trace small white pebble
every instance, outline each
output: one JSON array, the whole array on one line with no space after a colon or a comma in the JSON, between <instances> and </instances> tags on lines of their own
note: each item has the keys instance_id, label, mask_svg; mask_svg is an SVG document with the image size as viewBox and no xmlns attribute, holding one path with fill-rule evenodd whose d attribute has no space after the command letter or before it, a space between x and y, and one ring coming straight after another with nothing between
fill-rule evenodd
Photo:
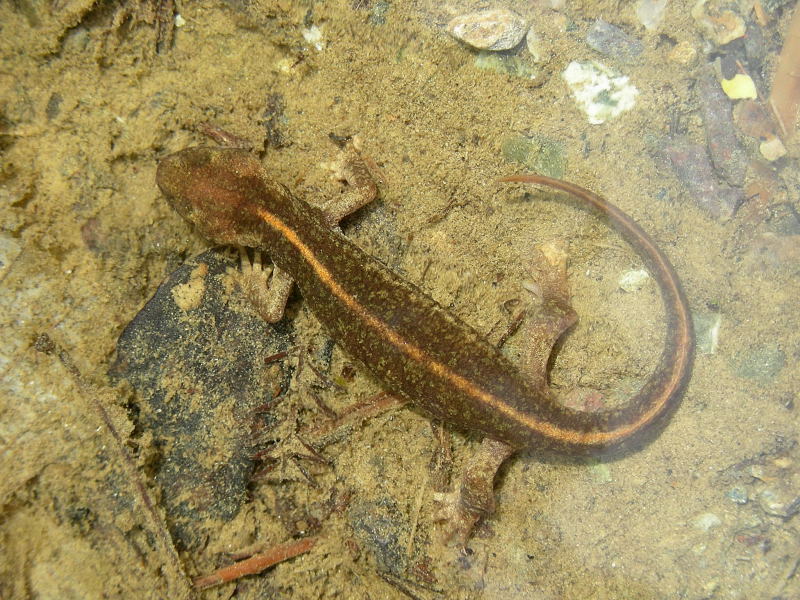
<instances>
[{"instance_id":1,"label":"small white pebble","mask_svg":"<svg viewBox=\"0 0 800 600\"><path fill-rule=\"evenodd\" d=\"M716 515L712 513L703 513L694 519L692 523L695 528L705 531L708 531L713 528L722 524L721 519Z\"/></svg>"},{"instance_id":2,"label":"small white pebble","mask_svg":"<svg viewBox=\"0 0 800 600\"><path fill-rule=\"evenodd\" d=\"M312 27L307 28L302 31L303 38L309 43L312 44L317 51L321 51L324 47L324 43L322 41L322 32L320 28L315 25L310 26Z\"/></svg>"},{"instance_id":3,"label":"small white pebble","mask_svg":"<svg viewBox=\"0 0 800 600\"><path fill-rule=\"evenodd\" d=\"M629 78L596 61L577 62L573 61L567 67L561 75L570 88L577 105L587 114L589 123L594 124L601 124L627 110L633 108L638 91L635 86L629 83Z\"/></svg>"},{"instance_id":4,"label":"small white pebble","mask_svg":"<svg viewBox=\"0 0 800 600\"><path fill-rule=\"evenodd\" d=\"M649 273L645 270L639 269L637 270L631 270L623 273L618 282L620 288L627 292L635 292L641 290L649 278Z\"/></svg>"},{"instance_id":5,"label":"small white pebble","mask_svg":"<svg viewBox=\"0 0 800 600\"><path fill-rule=\"evenodd\" d=\"M530 28L526 36L526 46L535 63L546 63L550 58L550 53L547 49L540 36L538 36L533 28Z\"/></svg>"},{"instance_id":6,"label":"small white pebble","mask_svg":"<svg viewBox=\"0 0 800 600\"><path fill-rule=\"evenodd\" d=\"M543 289L542 291L541 285L534 281L525 280L521 282L521 287L538 298L541 298L543 294Z\"/></svg>"},{"instance_id":7,"label":"small white pebble","mask_svg":"<svg viewBox=\"0 0 800 600\"><path fill-rule=\"evenodd\" d=\"M0 278L5 276L6 273L22 251L22 246L8 234L2 233L0 236ZM6 199L5 195L0 195L0 198Z\"/></svg>"},{"instance_id":8,"label":"small white pebble","mask_svg":"<svg viewBox=\"0 0 800 600\"><path fill-rule=\"evenodd\" d=\"M763 157L770 161L776 160L786 155L787 151L785 147L779 138L774 136L760 143L759 150Z\"/></svg>"},{"instance_id":9,"label":"small white pebble","mask_svg":"<svg viewBox=\"0 0 800 600\"><path fill-rule=\"evenodd\" d=\"M639 0L636 6L636 14L639 20L647 30L654 31L658 28L662 21L668 4L668 0Z\"/></svg>"}]
</instances>

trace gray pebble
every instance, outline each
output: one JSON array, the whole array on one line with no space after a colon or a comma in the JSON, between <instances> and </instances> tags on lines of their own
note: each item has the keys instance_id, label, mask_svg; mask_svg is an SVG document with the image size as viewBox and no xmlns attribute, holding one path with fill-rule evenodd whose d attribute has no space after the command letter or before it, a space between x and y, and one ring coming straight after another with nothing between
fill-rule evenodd
<instances>
[{"instance_id":1,"label":"gray pebble","mask_svg":"<svg viewBox=\"0 0 800 600\"><path fill-rule=\"evenodd\" d=\"M642 42L626 33L621 29L598 18L587 34L586 39L588 45L595 50L622 63L630 63L635 61L644 49Z\"/></svg>"}]
</instances>

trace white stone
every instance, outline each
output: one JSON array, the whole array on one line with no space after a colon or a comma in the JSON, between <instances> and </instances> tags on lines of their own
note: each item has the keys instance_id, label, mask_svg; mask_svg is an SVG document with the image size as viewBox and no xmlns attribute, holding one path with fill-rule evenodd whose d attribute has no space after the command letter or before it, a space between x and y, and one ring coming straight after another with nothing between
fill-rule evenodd
<instances>
[{"instance_id":1,"label":"white stone","mask_svg":"<svg viewBox=\"0 0 800 600\"><path fill-rule=\"evenodd\" d=\"M632 292L639 291L644 285L649 278L649 273L645 270L640 269L636 270L631 270L622 274L618 281L619 287L626 292Z\"/></svg>"},{"instance_id":2,"label":"white stone","mask_svg":"<svg viewBox=\"0 0 800 600\"><path fill-rule=\"evenodd\" d=\"M303 29L302 33L303 37L308 43L312 44L317 51L321 51L324 47L322 32L320 28L313 24L310 28Z\"/></svg>"},{"instance_id":3,"label":"white stone","mask_svg":"<svg viewBox=\"0 0 800 600\"><path fill-rule=\"evenodd\" d=\"M582 110L587 114L589 123L594 124L600 124L611 118L615 117L634 106L636 97L639 93L635 86L629 83L629 78L598 62L594 61L580 62L572 61L561 75L571 89L574 99Z\"/></svg>"}]
</instances>

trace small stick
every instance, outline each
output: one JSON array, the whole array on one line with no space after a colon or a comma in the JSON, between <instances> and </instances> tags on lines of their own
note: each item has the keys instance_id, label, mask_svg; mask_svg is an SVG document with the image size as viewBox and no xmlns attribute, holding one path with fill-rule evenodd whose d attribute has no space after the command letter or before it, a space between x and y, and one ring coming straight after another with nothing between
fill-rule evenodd
<instances>
[{"instance_id":1,"label":"small stick","mask_svg":"<svg viewBox=\"0 0 800 600\"><path fill-rule=\"evenodd\" d=\"M762 5L760 0L755 0L753 4L753 8L755 17L758 24L762 27L766 27L769 23L769 18Z\"/></svg>"},{"instance_id":2,"label":"small stick","mask_svg":"<svg viewBox=\"0 0 800 600\"><path fill-rule=\"evenodd\" d=\"M312 391L307 392L314 401L319 409L324 413L326 417L330 419L334 419L338 418L337 413L326 404L320 396Z\"/></svg>"},{"instance_id":3,"label":"small stick","mask_svg":"<svg viewBox=\"0 0 800 600\"><path fill-rule=\"evenodd\" d=\"M800 98L800 59L800 5L795 10L785 36L784 45L780 54L775 72L769 103L785 139L790 138L794 132Z\"/></svg>"},{"instance_id":4,"label":"small stick","mask_svg":"<svg viewBox=\"0 0 800 600\"><path fill-rule=\"evenodd\" d=\"M42 333L36 339L33 346L35 350L47 355L55 355L69 374L82 393L87 402L104 424L104 434L110 445L118 454L120 466L127 477L127 482L139 503L144 507L143 515L146 525L146 531L154 537L162 561L166 563L164 571L168 588L173 598L189 598L193 597L178 554L173 544L165 523L139 474L136 464L128 451L123 437L116 428L112 419L99 398L101 391L85 379L66 350L52 340L48 334Z\"/></svg>"},{"instance_id":5,"label":"small stick","mask_svg":"<svg viewBox=\"0 0 800 600\"><path fill-rule=\"evenodd\" d=\"M229 566L220 569L211 574L195 578L194 585L196 589L205 589L209 587L232 581L248 575L257 574L274 565L309 551L315 545L319 538L313 537L277 545L263 552Z\"/></svg>"},{"instance_id":6,"label":"small stick","mask_svg":"<svg viewBox=\"0 0 800 600\"><path fill-rule=\"evenodd\" d=\"M337 435L343 430L353 426L359 422L364 421L403 405L405 402L384 392L379 392L368 399L351 406L344 410L337 419L327 421L317 426L304 428L300 433L313 444L318 447L323 447L335 441Z\"/></svg>"},{"instance_id":7,"label":"small stick","mask_svg":"<svg viewBox=\"0 0 800 600\"><path fill-rule=\"evenodd\" d=\"M503 347L510 337L512 337L518 330L527 316L527 312L525 310L521 310L513 319L509 324L507 328L500 337L496 345L498 349Z\"/></svg>"}]
</instances>

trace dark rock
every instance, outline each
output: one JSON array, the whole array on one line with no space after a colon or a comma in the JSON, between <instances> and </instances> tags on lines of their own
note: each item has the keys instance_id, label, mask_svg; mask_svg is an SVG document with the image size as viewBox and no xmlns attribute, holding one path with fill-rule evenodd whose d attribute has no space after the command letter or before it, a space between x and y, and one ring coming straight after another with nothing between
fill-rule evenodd
<instances>
[{"instance_id":1,"label":"dark rock","mask_svg":"<svg viewBox=\"0 0 800 600\"><path fill-rule=\"evenodd\" d=\"M697 86L698 98L702 111L708 149L713 163L716 169L729 184L739 187L743 184L747 165L747 157L736 136L733 120L731 103L712 73L707 72L698 79Z\"/></svg>"},{"instance_id":2,"label":"dark rock","mask_svg":"<svg viewBox=\"0 0 800 600\"><path fill-rule=\"evenodd\" d=\"M252 472L253 428L270 426L270 415L255 410L272 400L275 388L287 386L291 372L277 364L268 375L264 359L292 346L293 333L286 319L272 326L261 320L229 280L228 270L239 268L238 262L219 250L211 250L189 261L173 273L125 329L119 339L111 376L116 379L127 379L137 391L140 403L132 408L138 431L152 433L154 447L161 451L154 466L156 480L161 489L171 531L180 547L192 549L201 545L207 519L231 520L241 507Z\"/></svg>"}]
</instances>

